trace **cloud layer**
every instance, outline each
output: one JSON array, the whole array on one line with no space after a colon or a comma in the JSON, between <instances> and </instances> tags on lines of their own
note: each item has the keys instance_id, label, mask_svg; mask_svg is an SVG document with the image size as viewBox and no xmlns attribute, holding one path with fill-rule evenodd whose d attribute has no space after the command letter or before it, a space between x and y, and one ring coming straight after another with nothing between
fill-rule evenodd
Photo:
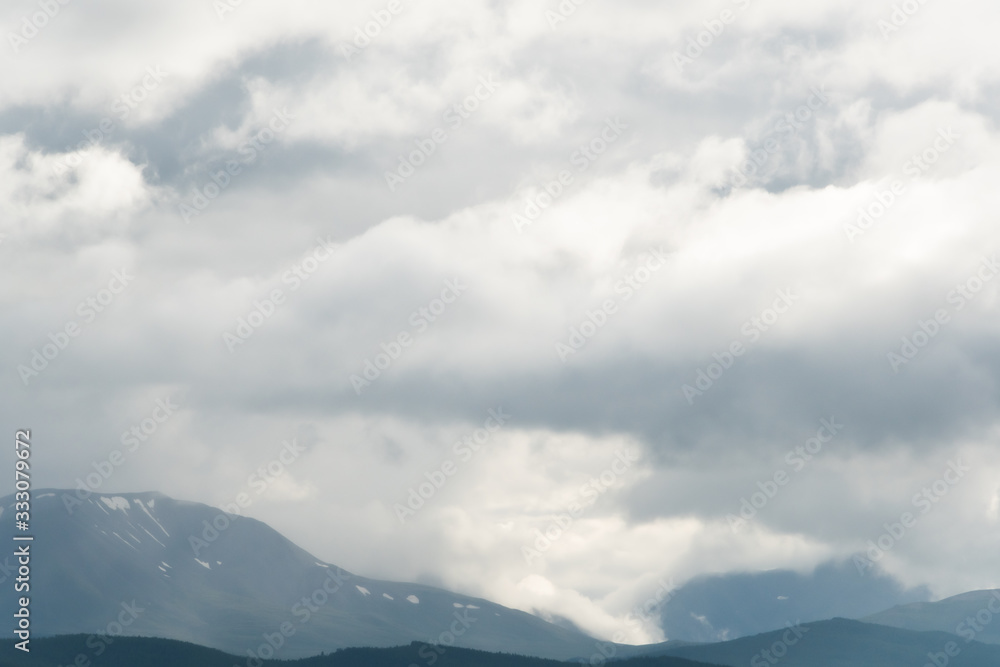
<instances>
[{"instance_id":1,"label":"cloud layer","mask_svg":"<svg viewBox=\"0 0 1000 667\"><path fill-rule=\"evenodd\" d=\"M15 1L0 19L6 42L0 98L0 198L2 410L9 428L34 428L38 485L76 487L116 448L128 454L100 490L150 490L216 504L230 502L292 437L309 443L308 453L269 482L248 511L323 558L365 575L438 584L572 622L602 637L625 631L632 642L661 639L659 625L626 623L628 611L654 594L662 578L783 568L801 572L861 553L909 586L927 585L936 596L996 586L998 483L997 227L994 218L1000 142L994 119L1000 59L988 18L999 10L984 2L887 4L742 0L710 7L654 3L364 2L344 8L306 3L223 3L65 4L42 22L38 3ZM897 539L889 530L908 511L914 520ZM156 400L179 406L161 421Z\"/></svg>"}]
</instances>

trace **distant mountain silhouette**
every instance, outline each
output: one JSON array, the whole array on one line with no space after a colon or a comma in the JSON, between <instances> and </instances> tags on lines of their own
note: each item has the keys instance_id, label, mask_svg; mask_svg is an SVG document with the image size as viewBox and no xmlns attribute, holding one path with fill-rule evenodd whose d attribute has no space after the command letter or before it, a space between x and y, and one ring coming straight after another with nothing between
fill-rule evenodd
<instances>
[{"instance_id":1,"label":"distant mountain silhouette","mask_svg":"<svg viewBox=\"0 0 1000 667\"><path fill-rule=\"evenodd\" d=\"M542 658L591 663L608 645L577 631L483 600L428 586L364 578L318 560L263 523L201 504L178 501L157 493L95 494L77 503L72 491L39 490L33 499L32 654L13 650L13 640L0 643L0 665L76 665L81 655L95 665L156 667L160 665L259 667L271 659L309 658L284 667L380 667L553 667ZM771 622L771 631L720 643L667 642L648 646L613 646L612 658L629 667L692 667L678 658L734 667L774 665L774 657L785 667L921 667L929 662L952 667L997 667L1000 663L1000 645L981 643L961 632L962 616L1000 607L1000 593L979 591L936 602L897 606L869 617L880 624L837 619L806 623L788 631L774 618L794 619L798 609L818 613L827 602L809 600L783 605L807 592L835 584L843 574L835 568L801 580L780 572L696 580L677 591L664 607L664 619L681 618L703 608L712 611L712 620L733 619L734 632ZM857 609L903 593L892 580L864 579L874 590L856 600ZM974 639L996 641L1000 620L994 625L984 623ZM0 597L0 613L11 619L16 601L8 594ZM779 591L789 592L772 610L759 601ZM0 499L0 517L11 516L13 496ZM0 577L10 577L11 562L0 560Z\"/></svg>"},{"instance_id":2,"label":"distant mountain silhouette","mask_svg":"<svg viewBox=\"0 0 1000 667\"><path fill-rule=\"evenodd\" d=\"M845 619L831 619L802 625L793 630L784 629L716 644L658 649L651 649L652 654L659 653L733 667L761 667L779 665L783 667L923 667L928 664L944 667L997 667L1000 663L1000 646L969 642L955 635L941 632L915 632Z\"/></svg>"},{"instance_id":3,"label":"distant mountain silhouette","mask_svg":"<svg viewBox=\"0 0 1000 667\"><path fill-rule=\"evenodd\" d=\"M1000 644L1000 590L984 590L964 593L935 602L923 602L901 605L866 617L860 620L905 629L923 631L935 630L957 634L963 638L991 644Z\"/></svg>"},{"instance_id":4,"label":"distant mountain silhouette","mask_svg":"<svg viewBox=\"0 0 1000 667\"><path fill-rule=\"evenodd\" d=\"M667 638L698 642L716 642L761 633L782 626L788 621L807 622L841 617L857 619L896 605L928 600L931 593L923 587L908 590L890 576L871 569L862 578L850 561L826 563L807 575L785 570L751 573L732 573L697 577L677 589L661 611L661 626Z\"/></svg>"}]
</instances>

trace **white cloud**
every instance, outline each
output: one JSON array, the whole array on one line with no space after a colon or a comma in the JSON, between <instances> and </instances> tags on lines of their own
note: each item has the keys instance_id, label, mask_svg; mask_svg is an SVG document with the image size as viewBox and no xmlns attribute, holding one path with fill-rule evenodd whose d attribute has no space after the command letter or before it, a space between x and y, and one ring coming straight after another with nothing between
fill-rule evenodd
<instances>
[{"instance_id":1,"label":"white cloud","mask_svg":"<svg viewBox=\"0 0 1000 667\"><path fill-rule=\"evenodd\" d=\"M993 201L1000 154L991 106L999 67L986 3L929 4L885 40L876 23L892 9L868 3L731 3L737 19L681 72L672 55L721 11L636 1L612 6L587 3L551 30L542 4L426 1L406 7L350 62L339 48L384 5L244 4L221 19L205 3L69 5L19 53L4 53L11 66L0 95L0 250L6 270L3 362L13 370L121 266L135 267L137 283L27 390L15 380L0 386L6 406L29 421L52 423L51 447L38 458L40 480L67 487L164 393L183 395L185 408L108 483L116 489L148 488L215 504L229 501L287 437L308 426L318 435L309 452L255 502L252 512L327 560L362 574L437 583L544 614L562 615L601 636L611 636L662 575L681 582L700 573L783 567L801 571L857 550L953 455L976 461L978 471L886 558L886 567L908 584L928 583L939 594L995 584L991 532L998 515L994 460L997 285L991 281L959 310L948 295L1000 248ZM830 413L849 424L843 441L784 492L746 533L733 534L724 516ZM499 404L514 420L405 526L392 508ZM644 455L534 566L520 552L624 446ZM186 225L176 206L284 107L296 118L272 145ZM390 193L383 174L492 74L499 85L404 186ZM74 152L74 147L155 64L170 73L109 137ZM942 307L951 320L897 375L885 356ZM403 331L415 340L360 397L348 380ZM232 354L222 337L276 288L287 300ZM610 298L619 306L591 340L562 363L555 348ZM690 406L681 390L736 341L747 350ZM573 179L520 234L512 220L564 170ZM629 126L600 157L582 164L573 157L611 117ZM299 288L283 279L318 242L329 236L337 248ZM615 288L653 248L669 258L630 299ZM793 308L753 338L743 331L772 304L779 289L798 296ZM433 321L419 314L456 278L469 287ZM829 97L790 133L778 128L818 87ZM732 189L734 173L763 149L766 160L746 184ZM859 234L850 228L875 202L887 210ZM655 626L625 626L634 642L659 638ZM5 35L33 5L22 3L3 18ZM915 173L908 161L933 149L933 163ZM884 199L896 179L905 191Z\"/></svg>"}]
</instances>

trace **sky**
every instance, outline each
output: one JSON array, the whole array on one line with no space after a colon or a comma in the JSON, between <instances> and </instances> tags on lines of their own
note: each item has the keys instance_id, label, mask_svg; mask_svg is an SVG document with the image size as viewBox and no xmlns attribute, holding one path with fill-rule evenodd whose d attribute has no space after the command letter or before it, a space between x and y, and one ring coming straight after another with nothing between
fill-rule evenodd
<instances>
[{"instance_id":1,"label":"sky","mask_svg":"<svg viewBox=\"0 0 1000 667\"><path fill-rule=\"evenodd\" d=\"M0 337L0 417L6 430L33 429L33 485L104 492L158 491L219 507L249 497L241 512L266 522L318 557L365 576L434 584L569 622L600 637L622 631L635 643L664 638L657 626L626 624L627 612L663 586L701 575L784 569L802 572L846 559L864 578L880 567L908 587L927 586L935 597L995 587L1000 501L997 316L1000 56L993 29L1000 13L996 3L745 0L701 3L577 0L383 0L345 3L184 0L148 3L12 0L0 12Z\"/></svg>"}]
</instances>

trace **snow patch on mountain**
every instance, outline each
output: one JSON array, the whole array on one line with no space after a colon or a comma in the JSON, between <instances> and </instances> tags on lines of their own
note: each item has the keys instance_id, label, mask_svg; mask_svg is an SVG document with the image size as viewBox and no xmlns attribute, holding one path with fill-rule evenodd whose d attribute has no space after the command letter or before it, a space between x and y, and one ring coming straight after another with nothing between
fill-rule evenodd
<instances>
[{"instance_id":1,"label":"snow patch on mountain","mask_svg":"<svg viewBox=\"0 0 1000 667\"><path fill-rule=\"evenodd\" d=\"M126 498L119 496L109 497L103 496L99 499L104 502L110 509L119 509L123 511L126 511L130 509L130 503Z\"/></svg>"},{"instance_id":2,"label":"snow patch on mountain","mask_svg":"<svg viewBox=\"0 0 1000 667\"><path fill-rule=\"evenodd\" d=\"M142 529L155 541L162 546L165 547L165 545L151 533L143 526Z\"/></svg>"},{"instance_id":3,"label":"snow patch on mountain","mask_svg":"<svg viewBox=\"0 0 1000 667\"><path fill-rule=\"evenodd\" d=\"M112 534L114 535L120 540L124 543L130 548L137 552L138 552L138 549L133 545L126 540L120 535L116 532L112 530Z\"/></svg>"},{"instance_id":4,"label":"snow patch on mountain","mask_svg":"<svg viewBox=\"0 0 1000 667\"><path fill-rule=\"evenodd\" d=\"M135 501L136 503L155 524L162 530L167 537L171 537L169 533L160 523L149 511L142 503L140 500L136 499ZM149 499L149 507L152 509L154 501Z\"/></svg>"},{"instance_id":5,"label":"snow patch on mountain","mask_svg":"<svg viewBox=\"0 0 1000 667\"><path fill-rule=\"evenodd\" d=\"M46 489L36 497L35 513L39 540L51 547L38 553L38 603L31 613L57 634L91 633L95 616L115 618L122 600L134 600L146 611L130 627L128 633L181 639L237 654L286 621L292 608L299 623L305 610L309 622L298 627L282 648L282 657L300 658L351 646L399 646L437 636L455 621L454 615L468 599L461 594L418 584L367 579L321 561L258 520L236 516L225 529L205 530L219 515L219 509L202 504L178 501L158 494L93 494L79 502L74 491ZM477 613L474 631L457 638L456 646L563 659L593 653L593 639L576 631L556 626L528 613L477 600L487 612ZM9 494L0 503L5 518L12 514L15 497ZM8 596L0 596L0 616L15 613ZM75 500L67 507L66 496Z\"/></svg>"}]
</instances>

